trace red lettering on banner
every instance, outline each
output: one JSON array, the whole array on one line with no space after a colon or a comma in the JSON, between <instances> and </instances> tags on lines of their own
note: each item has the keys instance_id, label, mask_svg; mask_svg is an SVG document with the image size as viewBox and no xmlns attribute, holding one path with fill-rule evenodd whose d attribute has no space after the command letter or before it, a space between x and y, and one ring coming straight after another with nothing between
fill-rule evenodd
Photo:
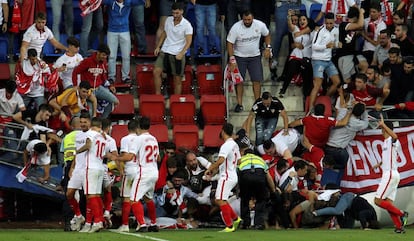
<instances>
[{"instance_id":1,"label":"red lettering on banner","mask_svg":"<svg viewBox=\"0 0 414 241\"><path fill-rule=\"evenodd\" d=\"M342 179L341 186L345 192L363 193L376 191L377 186L381 177L382 173L380 168L373 169L372 167L381 161L381 157L383 140L382 134L378 131L367 131L361 135L357 135L355 139L351 142L347 148L349 155L349 159ZM414 126L401 128L396 128L395 131L398 134L402 149L399 151L398 168L401 176L400 185L401 186L414 182Z\"/></svg>"}]
</instances>

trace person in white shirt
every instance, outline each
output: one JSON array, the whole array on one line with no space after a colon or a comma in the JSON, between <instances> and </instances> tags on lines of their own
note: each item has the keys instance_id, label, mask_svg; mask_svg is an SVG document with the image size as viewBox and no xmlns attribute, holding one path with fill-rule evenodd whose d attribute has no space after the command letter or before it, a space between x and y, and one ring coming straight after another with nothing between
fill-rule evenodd
<instances>
[{"instance_id":1,"label":"person in white shirt","mask_svg":"<svg viewBox=\"0 0 414 241\"><path fill-rule=\"evenodd\" d=\"M315 19L316 24L326 13L333 13L335 16L335 23L338 27L340 23L346 21L347 14L350 7L358 7L358 6L355 0L323 0L321 10Z\"/></svg>"},{"instance_id":2,"label":"person in white shirt","mask_svg":"<svg viewBox=\"0 0 414 241\"><path fill-rule=\"evenodd\" d=\"M184 10L184 6L182 2L175 2L172 6L172 16L168 17L165 22L165 27L161 35L154 51L154 55L158 56L155 65L153 72L154 77L155 91L156 94L161 94L162 74L165 69L173 75L174 83L174 94L181 94L185 63L185 54L192 42L193 29L190 22L183 17Z\"/></svg>"},{"instance_id":3,"label":"person in white shirt","mask_svg":"<svg viewBox=\"0 0 414 241\"><path fill-rule=\"evenodd\" d=\"M131 211L131 207L130 196L131 192L132 184L138 172L138 158L133 151L135 147L131 146L136 144L135 140L138 135L137 134L139 123L138 121L133 119L129 121L128 126L128 135L121 138L120 147L120 156L116 158L122 177L120 195L123 199L122 206L122 212L121 225L118 229L119 232L129 232L129 215ZM118 162L124 163L123 165Z\"/></svg>"},{"instance_id":4,"label":"person in white shirt","mask_svg":"<svg viewBox=\"0 0 414 241\"><path fill-rule=\"evenodd\" d=\"M12 119L12 115L19 111L23 111L26 109L22 98L18 93L16 90L16 82L11 80L10 80L6 82L5 87L4 89L0 89L0 123L5 123L2 121L11 121Z\"/></svg>"},{"instance_id":5,"label":"person in white shirt","mask_svg":"<svg viewBox=\"0 0 414 241\"><path fill-rule=\"evenodd\" d=\"M59 73L59 77L61 78L64 90L73 87L72 76L73 71L75 67L79 65L83 58L79 53L79 48L80 44L78 40L74 37L70 37L67 39L67 43L68 47L67 50L64 55L60 56L56 61L53 66L53 68L57 69Z\"/></svg>"},{"instance_id":6,"label":"person in white shirt","mask_svg":"<svg viewBox=\"0 0 414 241\"><path fill-rule=\"evenodd\" d=\"M217 169L220 177L218 181L215 197L215 202L220 208L223 221L227 227L219 232L234 232L238 227L242 220L235 212L228 201L231 191L236 185L238 181L238 177L236 171L238 162L240 161L241 156L238 145L233 139L233 125L229 123L225 123L221 131L220 135L224 142L220 149L217 161L210 165L205 172L206 180L211 179L212 175Z\"/></svg>"},{"instance_id":7,"label":"person in white shirt","mask_svg":"<svg viewBox=\"0 0 414 241\"><path fill-rule=\"evenodd\" d=\"M18 92L23 96L24 103L27 108L31 102L34 102L37 108L45 102L44 93L45 95L45 75L50 75L50 69L48 65L42 60L38 56L36 49L32 48L27 51L28 57L22 61L20 66L16 69L16 80Z\"/></svg>"},{"instance_id":8,"label":"person in white shirt","mask_svg":"<svg viewBox=\"0 0 414 241\"><path fill-rule=\"evenodd\" d=\"M24 33L23 38L21 45L20 52L20 63L27 57L27 50L31 48L36 49L38 58L39 56L40 58L43 46L48 39L50 42L56 49L67 50L65 46L55 39L53 34L51 30L46 26L46 17L45 13L39 12L36 16L34 24L28 28L26 32Z\"/></svg>"},{"instance_id":9,"label":"person in white shirt","mask_svg":"<svg viewBox=\"0 0 414 241\"><path fill-rule=\"evenodd\" d=\"M87 210L86 223L80 232L87 232L91 233L100 231L103 227L104 218L103 215L103 205L101 197L104 172L103 165L103 159L106 153L106 148L107 142L106 135L101 131L102 123L101 118L94 117L91 122L91 128L86 133L86 142L81 148L76 150L76 153L81 153L85 152L86 164L86 174L83 188L87 199ZM91 224L93 219L93 225Z\"/></svg>"},{"instance_id":10,"label":"person in white shirt","mask_svg":"<svg viewBox=\"0 0 414 241\"><path fill-rule=\"evenodd\" d=\"M378 39L381 31L387 28L387 27L381 16L381 6L379 2L373 2L370 7L369 17L364 20L364 29L361 33L365 41L362 49L364 57L367 59L368 63L372 63L374 52L376 47L379 43Z\"/></svg>"},{"instance_id":11,"label":"person in white shirt","mask_svg":"<svg viewBox=\"0 0 414 241\"><path fill-rule=\"evenodd\" d=\"M312 42L312 52L313 82L313 88L310 95L309 102L310 110L312 109L318 93L321 87L323 80L324 76L324 72L326 72L332 83L327 91L326 95L331 96L336 92L337 87L340 83L339 73L332 61L332 49L338 47L338 39L339 33L338 29L334 26L335 22L334 18L334 14L328 12L325 16L325 23L314 35Z\"/></svg>"},{"instance_id":12,"label":"person in white shirt","mask_svg":"<svg viewBox=\"0 0 414 241\"><path fill-rule=\"evenodd\" d=\"M260 41L261 37L264 37L264 41L266 45L264 52L264 57L268 59L270 58L272 49L270 44L271 42L270 31L262 21L254 19L253 14L249 11L245 11L242 15L242 19L234 24L231 28L227 37L227 50L229 55L230 67L230 71L234 71L237 66L240 73L245 80L246 70L248 70L251 80L253 83L253 89L254 99L257 100L261 94L261 82L264 81L263 72L263 68L261 60ZM234 111L239 112L243 111L242 99L243 95L243 83L237 83L236 88L237 104Z\"/></svg>"},{"instance_id":13,"label":"person in white shirt","mask_svg":"<svg viewBox=\"0 0 414 241\"><path fill-rule=\"evenodd\" d=\"M131 150L135 155L139 162L138 167L138 171L132 185L130 200L132 202L131 207L138 223L137 232L158 232L159 230L156 220L156 211L155 204L153 200L155 185L158 179L158 163L160 160L158 142L156 138L149 133L150 123L150 119L147 117L142 117L139 121L139 136L134 139L133 149ZM147 206L148 214L150 221L150 225L146 224L144 217L144 212L141 200L144 200Z\"/></svg>"}]
</instances>

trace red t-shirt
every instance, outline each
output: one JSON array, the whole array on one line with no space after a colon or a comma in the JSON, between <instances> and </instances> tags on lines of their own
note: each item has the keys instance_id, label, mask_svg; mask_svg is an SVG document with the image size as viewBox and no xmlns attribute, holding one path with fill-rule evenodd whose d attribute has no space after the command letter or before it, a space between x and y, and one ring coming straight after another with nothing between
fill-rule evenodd
<instances>
[{"instance_id":1,"label":"red t-shirt","mask_svg":"<svg viewBox=\"0 0 414 241\"><path fill-rule=\"evenodd\" d=\"M354 89L353 88L352 93L354 96L356 101L364 103L367 106L373 106L376 104L376 100L378 97L382 97L383 93L383 89L381 88L377 88L370 85L366 85L366 88L363 90L357 91L359 90Z\"/></svg>"},{"instance_id":2,"label":"red t-shirt","mask_svg":"<svg viewBox=\"0 0 414 241\"><path fill-rule=\"evenodd\" d=\"M305 134L311 144L318 147L323 148L327 142L329 137L330 130L331 128L336 126L337 121L334 118L330 117L311 115L307 116L302 119L302 124L304 125L305 129Z\"/></svg>"}]
</instances>

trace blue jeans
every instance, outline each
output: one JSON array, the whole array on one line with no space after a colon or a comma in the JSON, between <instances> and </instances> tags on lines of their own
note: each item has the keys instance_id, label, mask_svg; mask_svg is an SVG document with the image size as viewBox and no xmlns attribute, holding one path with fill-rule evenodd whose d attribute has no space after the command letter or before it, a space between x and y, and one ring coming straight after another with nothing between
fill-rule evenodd
<instances>
[{"instance_id":1,"label":"blue jeans","mask_svg":"<svg viewBox=\"0 0 414 241\"><path fill-rule=\"evenodd\" d=\"M265 140L269 140L271 137L273 132L275 131L278 120L278 118L266 118L256 117L255 123L256 131L256 145L258 145L262 144Z\"/></svg>"},{"instance_id":2,"label":"blue jeans","mask_svg":"<svg viewBox=\"0 0 414 241\"><path fill-rule=\"evenodd\" d=\"M195 7L196 23L197 27L196 32L196 40L198 44L198 46L204 49L205 44L204 31L205 26L207 23L208 37L208 42L209 40L208 49L206 50L211 50L217 44L215 43L216 37L216 21L217 17L216 4L206 5L196 4Z\"/></svg>"},{"instance_id":3,"label":"blue jeans","mask_svg":"<svg viewBox=\"0 0 414 241\"><path fill-rule=\"evenodd\" d=\"M106 88L103 86L99 86L99 87L95 89L94 93L97 99L104 100L108 101L109 103L105 108L103 114L102 113L102 118L107 118L112 111L113 106L115 102L118 102L118 100L116 96L107 88Z\"/></svg>"},{"instance_id":4,"label":"blue jeans","mask_svg":"<svg viewBox=\"0 0 414 241\"><path fill-rule=\"evenodd\" d=\"M328 207L320 209L315 211L317 215L318 216L337 215L342 215L346 209L350 207L355 196L355 194L353 193L344 193L346 194L342 194L338 202L335 207Z\"/></svg>"},{"instance_id":5,"label":"blue jeans","mask_svg":"<svg viewBox=\"0 0 414 241\"><path fill-rule=\"evenodd\" d=\"M59 27L61 22L62 8L63 6L63 12L65 17L64 21L66 34L69 36L73 36L73 22L74 18L73 13L73 1L69 0L52 0L54 1L50 1L52 9L53 16L53 20L52 31L56 40L60 42L60 32ZM66 42L62 44L66 45Z\"/></svg>"},{"instance_id":6,"label":"blue jeans","mask_svg":"<svg viewBox=\"0 0 414 241\"><path fill-rule=\"evenodd\" d=\"M108 61L108 78L114 80L115 80L116 70L116 61L118 49L118 45L120 47L122 59L122 71L121 69L122 76L122 80L129 78L130 70L130 61L131 43L130 32L107 32L107 43L110 50L110 53Z\"/></svg>"},{"instance_id":7,"label":"blue jeans","mask_svg":"<svg viewBox=\"0 0 414 241\"><path fill-rule=\"evenodd\" d=\"M80 54L84 56L87 56L87 52L89 48L102 30L103 28L103 17L102 10L103 9L99 8L98 9L91 13L83 17L83 21L82 26L80 38Z\"/></svg>"},{"instance_id":8,"label":"blue jeans","mask_svg":"<svg viewBox=\"0 0 414 241\"><path fill-rule=\"evenodd\" d=\"M30 97L26 95L22 95L23 100L25 105L27 109L30 109L30 106L29 106L31 102L34 102L35 108L38 109L41 104L45 103L45 98L43 96L31 97Z\"/></svg>"},{"instance_id":9,"label":"blue jeans","mask_svg":"<svg viewBox=\"0 0 414 241\"><path fill-rule=\"evenodd\" d=\"M133 6L131 10L131 14L134 26L134 32L137 45L139 54L140 53L146 53L147 51L147 45L145 35L146 35L144 21L144 5L135 5L137 6Z\"/></svg>"},{"instance_id":10,"label":"blue jeans","mask_svg":"<svg viewBox=\"0 0 414 241\"><path fill-rule=\"evenodd\" d=\"M288 10L290 9L295 10L299 10L301 5L289 3L281 3L283 4L279 7L275 6L275 36L273 42L273 56L274 58L278 58L278 57L282 42L284 36L289 33L287 24L287 20Z\"/></svg>"},{"instance_id":11,"label":"blue jeans","mask_svg":"<svg viewBox=\"0 0 414 241\"><path fill-rule=\"evenodd\" d=\"M228 33L229 31L234 24L238 21L238 16L242 14L242 12L246 10L246 9L250 9L250 6L251 0L228 0L227 7L227 11L226 22L227 20L226 29ZM286 15L285 18L286 20Z\"/></svg>"}]
</instances>

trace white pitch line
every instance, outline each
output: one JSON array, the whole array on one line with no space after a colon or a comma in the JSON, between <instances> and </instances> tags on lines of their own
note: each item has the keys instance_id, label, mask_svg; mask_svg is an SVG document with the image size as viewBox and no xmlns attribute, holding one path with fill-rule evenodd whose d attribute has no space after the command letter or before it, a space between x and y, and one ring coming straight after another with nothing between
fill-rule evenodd
<instances>
[{"instance_id":1,"label":"white pitch line","mask_svg":"<svg viewBox=\"0 0 414 241\"><path fill-rule=\"evenodd\" d=\"M169 240L158 238L153 237L149 236L136 233L123 232L119 232L115 230L110 230L108 231L112 232L125 235L134 236L146 239L157 241L171 241Z\"/></svg>"}]
</instances>

